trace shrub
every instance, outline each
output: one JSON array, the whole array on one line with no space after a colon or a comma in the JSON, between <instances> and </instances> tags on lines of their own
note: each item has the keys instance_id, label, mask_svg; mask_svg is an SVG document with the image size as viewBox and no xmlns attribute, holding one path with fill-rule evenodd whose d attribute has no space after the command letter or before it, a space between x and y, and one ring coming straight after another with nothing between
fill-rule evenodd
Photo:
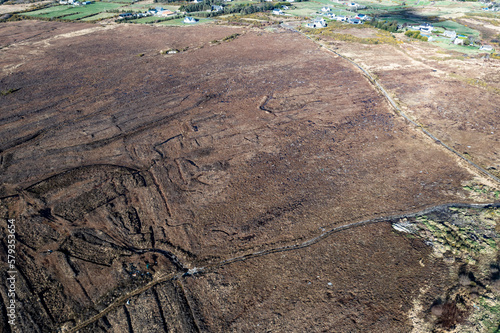
<instances>
[{"instance_id":1,"label":"shrub","mask_svg":"<svg viewBox=\"0 0 500 333\"><path fill-rule=\"evenodd\" d=\"M383 21L372 18L372 20L366 23L375 27L379 29L384 30L391 32L397 32L398 28L398 22L394 20L392 21Z\"/></svg>"}]
</instances>

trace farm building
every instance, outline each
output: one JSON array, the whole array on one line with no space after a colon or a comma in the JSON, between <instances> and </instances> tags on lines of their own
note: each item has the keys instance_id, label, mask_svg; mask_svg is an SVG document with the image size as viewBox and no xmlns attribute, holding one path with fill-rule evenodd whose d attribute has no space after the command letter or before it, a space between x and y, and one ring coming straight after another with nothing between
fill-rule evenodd
<instances>
[{"instance_id":1,"label":"farm building","mask_svg":"<svg viewBox=\"0 0 500 333\"><path fill-rule=\"evenodd\" d=\"M444 36L445 37L449 37L447 38L455 39L457 36L456 32L452 30L447 30L446 31L445 30L443 34Z\"/></svg>"},{"instance_id":2,"label":"farm building","mask_svg":"<svg viewBox=\"0 0 500 333\"><path fill-rule=\"evenodd\" d=\"M306 27L313 28L323 28L327 26L326 21L322 18L316 18L314 21L306 24Z\"/></svg>"},{"instance_id":3,"label":"farm building","mask_svg":"<svg viewBox=\"0 0 500 333\"><path fill-rule=\"evenodd\" d=\"M482 45L480 48L480 50L487 51L492 51L494 50L493 46L489 45Z\"/></svg>"},{"instance_id":4,"label":"farm building","mask_svg":"<svg viewBox=\"0 0 500 333\"><path fill-rule=\"evenodd\" d=\"M175 13L169 10L161 10L156 12L156 16L165 17L169 16L174 14Z\"/></svg>"},{"instance_id":5,"label":"farm building","mask_svg":"<svg viewBox=\"0 0 500 333\"><path fill-rule=\"evenodd\" d=\"M428 23L423 23L425 24L420 24L420 26L418 26L418 30L420 30L422 32L429 32L429 33L433 31L434 28L433 25L432 25Z\"/></svg>"},{"instance_id":6,"label":"farm building","mask_svg":"<svg viewBox=\"0 0 500 333\"><path fill-rule=\"evenodd\" d=\"M371 19L372 18L364 14L358 14L354 17L359 20L366 21Z\"/></svg>"},{"instance_id":7,"label":"farm building","mask_svg":"<svg viewBox=\"0 0 500 333\"><path fill-rule=\"evenodd\" d=\"M316 18L313 22L317 27L322 28L326 27L327 25L326 21L322 18Z\"/></svg>"},{"instance_id":8,"label":"farm building","mask_svg":"<svg viewBox=\"0 0 500 333\"><path fill-rule=\"evenodd\" d=\"M131 13L123 13L118 16L119 19L123 19L132 18L133 16L133 14Z\"/></svg>"},{"instance_id":9,"label":"farm building","mask_svg":"<svg viewBox=\"0 0 500 333\"><path fill-rule=\"evenodd\" d=\"M198 21L195 18L188 16L184 18L183 22L189 24L195 23Z\"/></svg>"}]
</instances>

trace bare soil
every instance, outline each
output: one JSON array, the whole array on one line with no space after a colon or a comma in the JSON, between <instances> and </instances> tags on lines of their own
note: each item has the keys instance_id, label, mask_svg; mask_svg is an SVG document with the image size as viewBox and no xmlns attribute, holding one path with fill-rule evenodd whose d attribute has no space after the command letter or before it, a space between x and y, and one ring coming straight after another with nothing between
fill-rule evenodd
<instances>
[{"instance_id":1,"label":"bare soil","mask_svg":"<svg viewBox=\"0 0 500 333\"><path fill-rule=\"evenodd\" d=\"M2 111L0 122L1 233L6 233L6 217L17 219L18 296L24 312L19 324L24 331L42 332L68 328L95 315L121 296L164 274L217 263L224 259L300 242L321 234L322 230L366 219L417 211L443 203L461 201L467 196L461 185L475 177L457 159L395 114L385 99L355 67L298 34L283 30L275 32L222 26L162 27L123 25L104 28L91 25L28 21L0 24L2 77L0 81ZM410 304L414 298L432 299L451 281L441 261L429 259L430 248L421 241L392 233L389 223L352 229L307 249L268 256L226 266L209 273L162 283L131 299L81 331L177 331L260 331L260 327L282 331L411 331ZM400 80L412 70L393 73L395 82L377 71L383 83L399 93L412 84ZM469 154L497 163L492 151L476 144ZM438 117L434 128L454 139L456 133L444 131L453 125ZM495 116L488 99L472 101L488 116ZM428 72L425 84L438 89L439 78ZM496 144L492 137L484 135L480 144ZM4 236L1 263L6 265ZM3 305L7 301L5 289L0 289ZM3 309L2 329L8 330ZM180 50L174 54L161 53L169 49ZM479 129L468 140L478 139ZM421 93L423 86L411 88Z\"/></svg>"}]
</instances>

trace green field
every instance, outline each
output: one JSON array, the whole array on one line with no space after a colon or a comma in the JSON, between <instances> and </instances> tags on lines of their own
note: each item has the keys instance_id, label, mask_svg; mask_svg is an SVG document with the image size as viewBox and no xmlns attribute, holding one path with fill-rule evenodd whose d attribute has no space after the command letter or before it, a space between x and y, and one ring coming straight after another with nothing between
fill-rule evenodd
<instances>
[{"instance_id":1,"label":"green field","mask_svg":"<svg viewBox=\"0 0 500 333\"><path fill-rule=\"evenodd\" d=\"M67 16L64 17L65 20L77 20L95 15L96 14L90 14L90 15L87 13L78 13L76 14L75 14Z\"/></svg>"},{"instance_id":2,"label":"green field","mask_svg":"<svg viewBox=\"0 0 500 333\"><path fill-rule=\"evenodd\" d=\"M313 2L301 2L299 3L294 3L294 9L287 10L286 13L290 14L294 16L305 16L318 15L316 14L323 6L324 5Z\"/></svg>"},{"instance_id":3,"label":"green field","mask_svg":"<svg viewBox=\"0 0 500 333\"><path fill-rule=\"evenodd\" d=\"M79 20L82 21L90 22L94 21L107 18L113 17L118 15L118 13L99 13L99 14L81 19Z\"/></svg>"},{"instance_id":4,"label":"green field","mask_svg":"<svg viewBox=\"0 0 500 333\"><path fill-rule=\"evenodd\" d=\"M199 18L199 20L197 23L193 24L187 24L183 22L184 18L178 18L180 19L175 19L162 22L159 23L159 25L172 26L187 26L194 25L205 24L211 22L213 22L213 19L207 18Z\"/></svg>"},{"instance_id":5,"label":"green field","mask_svg":"<svg viewBox=\"0 0 500 333\"><path fill-rule=\"evenodd\" d=\"M100 1L84 6L58 5L22 14L33 17L48 18L60 18L66 20L80 20L89 22L109 17L118 16L118 13L108 13L106 11L120 9L120 12L144 12L151 8L160 7L174 11L178 10L180 6L155 4L143 4L137 3L131 4L132 0L121 1ZM158 17L146 17L132 21L139 23L149 23L163 19Z\"/></svg>"},{"instance_id":6,"label":"green field","mask_svg":"<svg viewBox=\"0 0 500 333\"><path fill-rule=\"evenodd\" d=\"M39 16L42 14L43 14L60 11L68 8L72 8L72 6L68 5L60 5L62 6L57 6L45 8L38 10L23 13L23 15L32 16Z\"/></svg>"},{"instance_id":7,"label":"green field","mask_svg":"<svg viewBox=\"0 0 500 333\"><path fill-rule=\"evenodd\" d=\"M122 9L128 11L142 11L149 10L147 9L158 7L154 5L156 4L145 4L135 3L137 4L133 4L127 5L121 8ZM160 6L162 7L166 9L168 9L164 6Z\"/></svg>"},{"instance_id":8,"label":"green field","mask_svg":"<svg viewBox=\"0 0 500 333\"><path fill-rule=\"evenodd\" d=\"M128 4L133 3L136 1L134 0L101 0L103 1L113 3L117 3Z\"/></svg>"},{"instance_id":9,"label":"green field","mask_svg":"<svg viewBox=\"0 0 500 333\"><path fill-rule=\"evenodd\" d=\"M436 27L442 27L448 30L452 30L456 31L457 34L470 35L479 36L479 32L470 28L464 26L456 22L452 21L446 21L442 22L436 23L433 25Z\"/></svg>"},{"instance_id":10,"label":"green field","mask_svg":"<svg viewBox=\"0 0 500 333\"><path fill-rule=\"evenodd\" d=\"M128 20L127 22L134 23L154 23L157 21L161 21L166 19L164 18L155 16L151 16L149 17L145 17L137 19L132 20Z\"/></svg>"},{"instance_id":11,"label":"green field","mask_svg":"<svg viewBox=\"0 0 500 333\"><path fill-rule=\"evenodd\" d=\"M460 52L458 53L473 54L485 53L485 51L480 51L478 47L470 46L463 46L451 44L449 41L439 41L435 42L431 42L446 50Z\"/></svg>"},{"instance_id":12,"label":"green field","mask_svg":"<svg viewBox=\"0 0 500 333\"><path fill-rule=\"evenodd\" d=\"M103 2L96 2L91 4L83 6L60 5L30 12L24 13L22 14L33 17L48 18L62 18L70 20L75 20L86 17L92 15L119 8L123 6L122 4L111 3Z\"/></svg>"}]
</instances>

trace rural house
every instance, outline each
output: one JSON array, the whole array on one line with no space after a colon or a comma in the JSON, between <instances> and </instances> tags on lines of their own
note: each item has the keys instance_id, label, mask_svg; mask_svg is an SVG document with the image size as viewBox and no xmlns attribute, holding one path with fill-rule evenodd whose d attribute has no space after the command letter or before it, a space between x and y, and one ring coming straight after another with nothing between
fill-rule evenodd
<instances>
[{"instance_id":1,"label":"rural house","mask_svg":"<svg viewBox=\"0 0 500 333\"><path fill-rule=\"evenodd\" d=\"M443 34L445 38L446 37L451 38L453 41L457 36L457 35L455 31L451 30L445 30Z\"/></svg>"},{"instance_id":2,"label":"rural house","mask_svg":"<svg viewBox=\"0 0 500 333\"><path fill-rule=\"evenodd\" d=\"M222 5L212 5L211 7L211 11L214 12L222 12L224 9Z\"/></svg>"},{"instance_id":3,"label":"rural house","mask_svg":"<svg viewBox=\"0 0 500 333\"><path fill-rule=\"evenodd\" d=\"M488 45L482 45L480 48L480 50L487 51L492 51L494 50L493 47L494 46Z\"/></svg>"},{"instance_id":4,"label":"rural house","mask_svg":"<svg viewBox=\"0 0 500 333\"><path fill-rule=\"evenodd\" d=\"M432 25L428 23L423 23L425 24L419 24L421 25L417 27L417 30L421 30L419 31L424 32L430 33L434 29L433 25Z\"/></svg>"},{"instance_id":5,"label":"rural house","mask_svg":"<svg viewBox=\"0 0 500 333\"><path fill-rule=\"evenodd\" d=\"M195 23L198 21L195 18L188 16L184 18L183 22L189 24Z\"/></svg>"}]
</instances>

